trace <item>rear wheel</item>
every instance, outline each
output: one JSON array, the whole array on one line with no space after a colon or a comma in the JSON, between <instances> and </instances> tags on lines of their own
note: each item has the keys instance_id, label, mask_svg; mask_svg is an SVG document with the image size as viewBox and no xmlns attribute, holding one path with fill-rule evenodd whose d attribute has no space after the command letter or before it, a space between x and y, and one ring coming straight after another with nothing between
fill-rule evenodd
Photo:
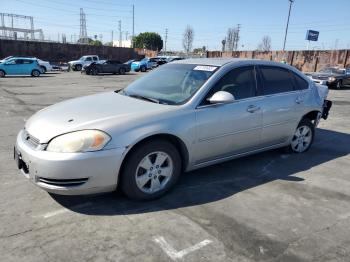
<instances>
[{"instance_id":1,"label":"rear wheel","mask_svg":"<svg viewBox=\"0 0 350 262\"><path fill-rule=\"evenodd\" d=\"M146 70L147 70L145 66L141 66L140 70L142 71L140 72L146 72Z\"/></svg>"},{"instance_id":2,"label":"rear wheel","mask_svg":"<svg viewBox=\"0 0 350 262\"><path fill-rule=\"evenodd\" d=\"M124 69L123 67L119 69L119 73L120 75L124 75L126 71L125 68Z\"/></svg>"},{"instance_id":3,"label":"rear wheel","mask_svg":"<svg viewBox=\"0 0 350 262\"><path fill-rule=\"evenodd\" d=\"M40 71L36 69L34 69L31 74L33 77L39 77L40 75Z\"/></svg>"},{"instance_id":4,"label":"rear wheel","mask_svg":"<svg viewBox=\"0 0 350 262\"><path fill-rule=\"evenodd\" d=\"M40 66L40 68L41 68L43 73L45 74L47 71L46 67L44 66Z\"/></svg>"},{"instance_id":5,"label":"rear wheel","mask_svg":"<svg viewBox=\"0 0 350 262\"><path fill-rule=\"evenodd\" d=\"M0 71L0 78L5 77L6 74L5 71L1 70Z\"/></svg>"},{"instance_id":6,"label":"rear wheel","mask_svg":"<svg viewBox=\"0 0 350 262\"><path fill-rule=\"evenodd\" d=\"M123 191L129 198L137 200L149 200L157 198L164 194L174 186L181 172L181 158L176 148L170 143L164 140L156 140L141 145L134 150L126 160L122 173L121 183Z\"/></svg>"},{"instance_id":7,"label":"rear wheel","mask_svg":"<svg viewBox=\"0 0 350 262\"><path fill-rule=\"evenodd\" d=\"M294 134L289 147L292 152L298 153L302 153L308 151L311 146L314 140L315 128L311 121L307 118L303 118L300 122Z\"/></svg>"}]
</instances>

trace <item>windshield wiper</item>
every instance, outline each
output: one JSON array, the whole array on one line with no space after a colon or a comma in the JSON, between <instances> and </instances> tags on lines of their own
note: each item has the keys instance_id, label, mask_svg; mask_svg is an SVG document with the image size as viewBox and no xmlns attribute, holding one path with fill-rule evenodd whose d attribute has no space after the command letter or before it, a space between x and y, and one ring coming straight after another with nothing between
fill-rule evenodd
<instances>
[{"instance_id":1,"label":"windshield wiper","mask_svg":"<svg viewBox=\"0 0 350 262\"><path fill-rule=\"evenodd\" d=\"M125 93L125 92L124 90L124 94L130 97L131 97L144 100L149 101L154 103L158 103L159 105L160 101L154 98L147 97L140 95L133 94L129 94Z\"/></svg>"}]
</instances>

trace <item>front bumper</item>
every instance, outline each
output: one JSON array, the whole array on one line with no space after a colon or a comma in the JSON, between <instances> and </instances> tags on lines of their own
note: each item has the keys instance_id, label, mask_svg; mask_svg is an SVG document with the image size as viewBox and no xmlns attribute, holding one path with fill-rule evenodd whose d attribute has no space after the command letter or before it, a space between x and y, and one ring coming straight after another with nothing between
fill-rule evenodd
<instances>
[{"instance_id":1,"label":"front bumper","mask_svg":"<svg viewBox=\"0 0 350 262\"><path fill-rule=\"evenodd\" d=\"M24 176L36 185L45 190L52 193L66 195L72 195L89 194L107 192L115 190L118 182L118 175L123 155L125 148L121 148L82 153L58 153L39 150L25 139L23 130L18 134L14 151L14 156L18 166Z\"/></svg>"}]
</instances>

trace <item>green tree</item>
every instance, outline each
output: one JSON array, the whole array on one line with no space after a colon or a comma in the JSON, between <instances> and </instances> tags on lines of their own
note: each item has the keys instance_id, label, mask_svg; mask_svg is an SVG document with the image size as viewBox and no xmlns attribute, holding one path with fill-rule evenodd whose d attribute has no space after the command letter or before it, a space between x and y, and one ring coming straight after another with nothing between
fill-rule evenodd
<instances>
[{"instance_id":1,"label":"green tree","mask_svg":"<svg viewBox=\"0 0 350 262\"><path fill-rule=\"evenodd\" d=\"M163 41L161 37L158 33L150 32L146 32L142 33L138 34L140 35L135 36L133 40L134 42L134 47L139 48L143 48L155 51L160 51L163 47Z\"/></svg>"},{"instance_id":2,"label":"green tree","mask_svg":"<svg viewBox=\"0 0 350 262\"><path fill-rule=\"evenodd\" d=\"M90 45L98 46L102 46L102 42L98 40L91 40L87 43Z\"/></svg>"}]
</instances>

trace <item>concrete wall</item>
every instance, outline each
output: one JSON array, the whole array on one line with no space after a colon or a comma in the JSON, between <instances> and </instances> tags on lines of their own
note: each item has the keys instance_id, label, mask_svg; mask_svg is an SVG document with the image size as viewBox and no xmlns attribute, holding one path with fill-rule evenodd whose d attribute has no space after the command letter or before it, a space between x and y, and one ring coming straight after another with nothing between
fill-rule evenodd
<instances>
[{"instance_id":1,"label":"concrete wall","mask_svg":"<svg viewBox=\"0 0 350 262\"><path fill-rule=\"evenodd\" d=\"M112 59L119 60L122 62L132 59L145 57L144 55L139 53L132 48L124 48L105 46L80 45L76 44L67 44L44 42L27 41L9 40L4 40L0 39L0 59L9 56L30 56L35 57L52 62L65 62L77 59L84 55L99 55L100 58L105 59Z\"/></svg>"},{"instance_id":2,"label":"concrete wall","mask_svg":"<svg viewBox=\"0 0 350 262\"><path fill-rule=\"evenodd\" d=\"M255 51L248 51L226 52L215 51L207 52L207 57L226 57L246 58L261 59L275 61L285 61L289 64L294 66L300 70L304 72L312 72L320 70L324 67L329 66L350 67L350 50L324 50L320 51L287 51L286 52L280 51L261 52Z\"/></svg>"}]
</instances>

